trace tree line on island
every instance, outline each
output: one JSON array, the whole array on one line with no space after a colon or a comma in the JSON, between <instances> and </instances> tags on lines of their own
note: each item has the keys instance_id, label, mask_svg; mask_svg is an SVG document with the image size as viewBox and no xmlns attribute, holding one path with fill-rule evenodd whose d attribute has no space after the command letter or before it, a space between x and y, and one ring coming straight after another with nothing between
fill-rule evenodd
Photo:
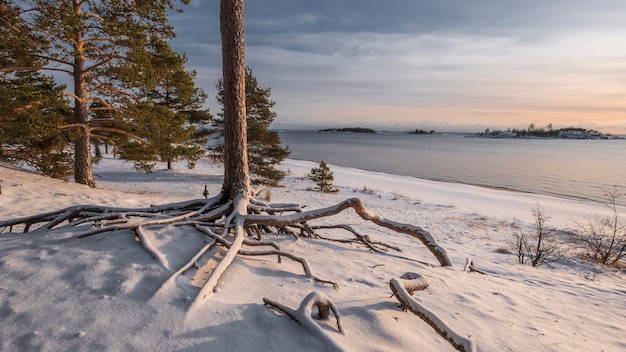
<instances>
[{"instance_id":1,"label":"tree line on island","mask_svg":"<svg viewBox=\"0 0 626 352\"><path fill-rule=\"evenodd\" d=\"M369 128L357 127L347 127L343 128L331 128L321 129L317 131L320 132L333 132L352 133L362 133L371 134L376 133L378 132L374 130Z\"/></svg>"},{"instance_id":2,"label":"tree line on island","mask_svg":"<svg viewBox=\"0 0 626 352\"><path fill-rule=\"evenodd\" d=\"M379 132L371 128L355 127L346 127L342 128L327 128L318 130L318 132L331 132L352 133L362 133L371 134ZM410 130L405 133L410 134L434 134L437 133L433 130L428 131L421 129L413 129L415 130Z\"/></svg>"},{"instance_id":3,"label":"tree line on island","mask_svg":"<svg viewBox=\"0 0 626 352\"><path fill-rule=\"evenodd\" d=\"M506 131L500 130L493 130L487 129L483 132L478 133L473 135L478 137L495 138L526 138L530 137L545 138L583 139L618 139L619 137L612 135L603 133L595 130L577 127L558 128L554 128L551 123L545 127L537 127L533 122L525 129L508 128Z\"/></svg>"}]
</instances>

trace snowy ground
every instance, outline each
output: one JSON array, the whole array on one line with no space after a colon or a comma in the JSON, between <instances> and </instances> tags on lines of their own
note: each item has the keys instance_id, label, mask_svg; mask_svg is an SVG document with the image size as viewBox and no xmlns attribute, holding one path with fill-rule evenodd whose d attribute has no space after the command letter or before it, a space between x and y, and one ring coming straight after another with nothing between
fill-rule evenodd
<instances>
[{"instance_id":1,"label":"snowy ground","mask_svg":"<svg viewBox=\"0 0 626 352\"><path fill-rule=\"evenodd\" d=\"M446 249L454 265L451 269L424 265L389 254L373 254L361 246L291 238L276 238L281 248L307 258L319 276L339 283L338 291L305 277L300 266L285 259L280 263L269 257L237 259L222 279L217 292L197 310L188 313L189 304L199 290L176 284L164 294L154 295L164 281L193 255L206 240L182 228L162 228L152 239L163 256L165 265L152 258L135 240L130 231L78 239L68 230L24 234L0 233L0 351L324 351L327 347L288 317L263 305L264 296L294 308L313 290L327 295L339 309L345 334L338 333L334 319L320 322L326 334L347 351L453 351L452 347L416 315L399 310L389 288L389 280L408 272L419 272L430 280L430 286L413 297L462 335L472 337L480 351L626 351L626 272L572 260L562 261L538 268L518 265L514 256L504 251L513 232L511 224L530 226L530 208L538 201L552 216L551 225L565 226L573 220L607 213L602 205L560 199L332 167L340 193L323 194L309 190L315 185L303 177L315 164L309 162L289 160L282 166L290 172L282 188L271 189L272 202L297 202L311 209L332 205L349 197L360 196L367 208L393 220L419 225L430 231ZM96 167L98 190L47 178L0 165L0 221L30 215L76 204L140 207L202 197L205 183L211 196L220 192L222 168L203 159L193 171L178 165L176 171L137 172L121 161L106 158ZM364 222L349 211L322 222L348 224L371 237L403 248L401 256L437 264L421 243ZM467 256L488 275L463 272ZM333 232L329 236L348 236Z\"/></svg>"}]
</instances>

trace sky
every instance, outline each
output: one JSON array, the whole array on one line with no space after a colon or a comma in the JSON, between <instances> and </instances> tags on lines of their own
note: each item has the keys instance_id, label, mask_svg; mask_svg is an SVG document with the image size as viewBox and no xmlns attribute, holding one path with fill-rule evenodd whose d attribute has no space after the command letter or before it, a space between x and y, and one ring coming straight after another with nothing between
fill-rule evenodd
<instances>
[{"instance_id":1,"label":"sky","mask_svg":"<svg viewBox=\"0 0 626 352\"><path fill-rule=\"evenodd\" d=\"M270 87L278 116L272 127L278 129L303 129L359 126L385 130L433 129L437 131L481 131L488 129L526 128L532 123L539 128L551 124L556 128L573 126L596 129L608 133L626 133L626 2L622 0L472 0L403 0L385 1L363 0L267 0L245 2L246 62L263 87ZM221 109L215 99L215 84L221 76L221 48L219 30L219 0L192 0L183 13L171 16L170 21L177 33L171 47L189 57L187 68L197 71L197 84L210 94L206 104L214 114Z\"/></svg>"}]
</instances>

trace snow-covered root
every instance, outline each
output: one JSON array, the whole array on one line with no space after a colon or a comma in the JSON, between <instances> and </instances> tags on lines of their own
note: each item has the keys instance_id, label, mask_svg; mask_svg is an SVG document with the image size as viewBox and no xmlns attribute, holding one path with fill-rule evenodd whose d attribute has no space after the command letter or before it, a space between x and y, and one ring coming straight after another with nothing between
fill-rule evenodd
<instances>
[{"instance_id":1,"label":"snow-covered root","mask_svg":"<svg viewBox=\"0 0 626 352\"><path fill-rule=\"evenodd\" d=\"M475 267L473 259L471 257L467 257L466 259L466 263L464 267L464 271L468 273L475 272L480 274L487 275L486 273L476 268Z\"/></svg>"},{"instance_id":2,"label":"snow-covered root","mask_svg":"<svg viewBox=\"0 0 626 352\"><path fill-rule=\"evenodd\" d=\"M317 308L318 313L315 319L329 319L331 310L336 319L337 327L339 333L346 334L341 325L339 312L335 306L326 295L316 292L310 292L301 303L298 309L293 309L267 298L262 298L265 304L281 311L294 320L311 333L318 337L327 344L328 350L337 351L346 351L343 348L327 335L317 322L312 319L313 307Z\"/></svg>"},{"instance_id":3,"label":"snow-covered root","mask_svg":"<svg viewBox=\"0 0 626 352\"><path fill-rule=\"evenodd\" d=\"M424 307L412 297L412 293L419 290L423 290L427 288L429 284L426 278L418 274L412 273L406 273L400 279L395 278L391 279L389 283L394 296L400 301L400 308L404 310L409 310L421 318L454 347L458 350L464 352L476 352L476 347L475 343L471 338L462 336L455 332L441 319L433 313Z\"/></svg>"},{"instance_id":4,"label":"snow-covered root","mask_svg":"<svg viewBox=\"0 0 626 352\"><path fill-rule=\"evenodd\" d=\"M153 295L152 298L159 297L162 295L174 284L177 277L183 274L193 266L197 266L197 262L199 258L216 244L215 239L204 246L184 265L177 271L173 274L164 282L160 286Z\"/></svg>"},{"instance_id":5,"label":"snow-covered root","mask_svg":"<svg viewBox=\"0 0 626 352\"><path fill-rule=\"evenodd\" d=\"M192 224L198 216L202 216L203 218L208 217L212 218L221 217L229 211L231 207L231 203L226 203L210 211L206 210L215 205L211 202L207 202L202 208L188 212L175 216L149 220L141 219L130 219L126 222L119 223L115 223L90 229L81 233L77 238L82 238L92 236L100 233L114 231L125 230L127 229L134 230L140 226L152 226L173 224L179 222L179 225L183 225L188 224L182 221L190 220Z\"/></svg>"},{"instance_id":6,"label":"snow-covered root","mask_svg":"<svg viewBox=\"0 0 626 352\"><path fill-rule=\"evenodd\" d=\"M346 243L360 242L364 245L369 249L374 252L380 253L382 251L375 247L377 245L394 250L399 252L403 251L400 248L383 242L375 241L371 240L368 235L362 235L350 226L343 224L338 225L318 225L309 227L311 230L326 229L343 229L351 233L355 236L356 240L339 240L326 238L322 236L317 235L317 237L325 240Z\"/></svg>"},{"instance_id":7,"label":"snow-covered root","mask_svg":"<svg viewBox=\"0 0 626 352\"><path fill-rule=\"evenodd\" d=\"M163 267L170 270L169 263L162 253L157 250L153 245L151 241L147 237L145 233L142 226L138 226L134 231L143 247L153 258L160 262Z\"/></svg>"},{"instance_id":8,"label":"snow-covered root","mask_svg":"<svg viewBox=\"0 0 626 352\"><path fill-rule=\"evenodd\" d=\"M259 214L262 213L267 213L272 215L277 214L281 214L284 212L302 212L302 207L298 205L294 204L267 204L259 202L254 202L257 204L249 204L248 208L251 213Z\"/></svg>"},{"instance_id":9,"label":"snow-covered root","mask_svg":"<svg viewBox=\"0 0 626 352\"><path fill-rule=\"evenodd\" d=\"M285 215L276 215L272 216L251 214L245 217L245 224L249 225L253 224L283 227L337 214L348 208L353 208L362 219L373 222L378 225L400 233L406 234L420 240L430 251L436 258L441 266L452 266L451 262L444 248L440 246L432 235L427 231L418 226L400 223L389 220L374 213L366 210L359 198L351 198L330 207L309 211Z\"/></svg>"},{"instance_id":10,"label":"snow-covered root","mask_svg":"<svg viewBox=\"0 0 626 352\"><path fill-rule=\"evenodd\" d=\"M96 216L94 214L108 214L115 213L120 214L131 213L135 216L139 216L140 213L145 213L147 218L151 214L162 213L170 211L177 211L191 209L196 209L209 203L216 204L220 197L215 197L208 200L204 199L188 201L144 208L124 208L100 206L88 205L77 205L46 213L4 221L0 221L0 233L7 228L11 231L13 226L23 226L23 233L29 232L32 226L43 223L42 228L49 230L67 221L83 218Z\"/></svg>"},{"instance_id":11,"label":"snow-covered root","mask_svg":"<svg viewBox=\"0 0 626 352\"><path fill-rule=\"evenodd\" d=\"M213 294L222 276L229 267L242 247L246 234L244 223L245 214L247 214L247 207L249 203L249 198L241 196L235 200L234 205L233 212L228 216L224 225L223 236L225 238L229 231L232 223L234 223L234 238L224 256L218 263L210 275L200 291L192 303L188 311L187 316L194 313L204 300Z\"/></svg>"},{"instance_id":12,"label":"snow-covered root","mask_svg":"<svg viewBox=\"0 0 626 352\"><path fill-rule=\"evenodd\" d=\"M249 256L255 256L276 255L280 258L282 257L286 257L300 263L302 266L306 276L313 279L317 282L324 284L331 284L336 290L338 287L337 283L319 278L314 272L310 265L306 259L292 254L291 253L273 249L273 250L254 251L242 250L239 251L239 254Z\"/></svg>"}]
</instances>

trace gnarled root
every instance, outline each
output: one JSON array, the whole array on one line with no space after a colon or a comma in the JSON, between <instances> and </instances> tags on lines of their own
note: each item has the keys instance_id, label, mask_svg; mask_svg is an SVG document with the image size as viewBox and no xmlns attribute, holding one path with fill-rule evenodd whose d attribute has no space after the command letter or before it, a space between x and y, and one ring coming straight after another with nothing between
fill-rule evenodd
<instances>
[{"instance_id":1,"label":"gnarled root","mask_svg":"<svg viewBox=\"0 0 626 352\"><path fill-rule=\"evenodd\" d=\"M412 293L418 290L423 290L427 288L429 284L427 279L418 274L408 273L403 275L400 279L392 278L389 283L391 290L400 303L400 308L404 310L409 310L421 318L433 328L440 335L454 346L457 350L465 352L476 352L476 347L475 342L470 338L461 336L452 330L446 323L433 313L424 307L412 297Z\"/></svg>"},{"instance_id":2,"label":"gnarled root","mask_svg":"<svg viewBox=\"0 0 626 352\"><path fill-rule=\"evenodd\" d=\"M311 211L305 211L293 214L276 216L253 215L247 215L245 219L245 224L250 224L274 226L282 227L287 226L337 214L348 208L353 208L358 215L363 219L374 223L380 226L390 229L399 233L403 233L418 239L425 245L436 258L441 266L452 266L451 262L444 248L440 246L432 235L427 231L418 226L391 221L365 209L361 201L357 198L350 198L334 206Z\"/></svg>"},{"instance_id":3,"label":"gnarled root","mask_svg":"<svg viewBox=\"0 0 626 352\"><path fill-rule=\"evenodd\" d=\"M135 217L140 218L150 218L159 213L178 212L201 207L208 204L215 204L220 198L213 198L208 200L202 199L151 207L139 209L121 208L101 206L85 205L72 206L61 210L5 221L0 221L0 228L3 230L9 228L11 232L14 226L22 226L24 234L30 231L33 225L42 224L39 228L52 229L66 222L71 222L76 219L94 218L90 220L94 222L101 220L115 218L126 218L126 214L130 214ZM81 224L82 220L72 223L75 225ZM102 216L99 220L98 215ZM107 231L116 229L104 230Z\"/></svg>"},{"instance_id":4,"label":"gnarled root","mask_svg":"<svg viewBox=\"0 0 626 352\"><path fill-rule=\"evenodd\" d=\"M375 246L377 245L394 250L399 252L403 251L400 248L383 242L375 241L371 240L368 235L362 235L350 226L343 224L337 225L324 225L310 226L310 230L327 229L343 229L353 234L356 238L356 240L352 239L345 240L337 239L332 239L328 238L318 235L316 237L326 240L331 241L343 243L348 243L359 242L366 246L369 249L374 252L380 253L381 251Z\"/></svg>"},{"instance_id":5,"label":"gnarled root","mask_svg":"<svg viewBox=\"0 0 626 352\"><path fill-rule=\"evenodd\" d=\"M318 310L317 319L328 319L331 311L335 315L338 331L343 334L345 333L341 325L339 313L335 306L326 295L316 292L310 292L301 303L298 309L293 309L266 298L262 298L265 304L281 311L294 320L307 330L321 338L328 346L332 350L341 351L345 350L329 337L319 325L318 323L313 320L312 315L314 306Z\"/></svg>"}]
</instances>

